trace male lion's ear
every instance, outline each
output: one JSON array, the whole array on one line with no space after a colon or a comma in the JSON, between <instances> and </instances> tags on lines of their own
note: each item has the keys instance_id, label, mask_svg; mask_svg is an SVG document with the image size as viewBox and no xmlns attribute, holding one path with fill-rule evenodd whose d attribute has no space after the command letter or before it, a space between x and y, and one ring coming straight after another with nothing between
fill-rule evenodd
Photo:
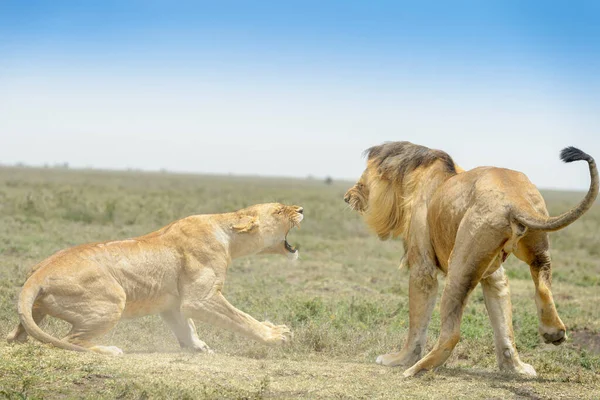
<instances>
[{"instance_id":1,"label":"male lion's ear","mask_svg":"<svg viewBox=\"0 0 600 400\"><path fill-rule=\"evenodd\" d=\"M233 225L233 229L239 233L243 233L250 232L257 228L258 226L258 218L256 217L248 216L244 216L235 224Z\"/></svg>"}]
</instances>

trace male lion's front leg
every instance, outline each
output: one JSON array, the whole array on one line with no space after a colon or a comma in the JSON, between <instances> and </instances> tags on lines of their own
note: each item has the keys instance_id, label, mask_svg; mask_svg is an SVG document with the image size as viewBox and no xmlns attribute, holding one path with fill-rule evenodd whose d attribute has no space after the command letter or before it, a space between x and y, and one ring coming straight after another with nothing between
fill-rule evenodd
<instances>
[{"instance_id":1,"label":"male lion's front leg","mask_svg":"<svg viewBox=\"0 0 600 400\"><path fill-rule=\"evenodd\" d=\"M379 364L392 367L399 366L410 367L420 360L425 349L427 334L427 330L436 299L438 286L437 275L437 268L433 265L425 264L427 265L412 265L410 268L409 291L409 333L405 344L401 351L378 356L376 362Z\"/></svg>"},{"instance_id":2,"label":"male lion's front leg","mask_svg":"<svg viewBox=\"0 0 600 400\"><path fill-rule=\"evenodd\" d=\"M512 323L512 309L508 281L504 269L501 265L493 274L481 281L486 306L494 333L496 354L497 361L500 369L504 371L513 372L531 376L536 376L535 370L532 366L521 361L518 354L515 344Z\"/></svg>"},{"instance_id":3,"label":"male lion's front leg","mask_svg":"<svg viewBox=\"0 0 600 400\"><path fill-rule=\"evenodd\" d=\"M289 341L292 335L290 329L284 325L275 325L267 321L263 322L258 321L249 315L237 309L224 298L219 289L211 293L208 298L200 299L184 298L182 302L181 310L184 316L197 319L210 324L239 333L245 336L270 345L282 344Z\"/></svg>"}]
</instances>

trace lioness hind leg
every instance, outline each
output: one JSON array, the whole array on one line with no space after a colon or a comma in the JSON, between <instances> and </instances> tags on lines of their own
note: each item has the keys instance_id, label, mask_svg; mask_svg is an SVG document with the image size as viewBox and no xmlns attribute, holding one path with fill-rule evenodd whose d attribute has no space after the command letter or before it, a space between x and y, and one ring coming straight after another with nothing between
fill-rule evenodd
<instances>
[{"instance_id":1,"label":"lioness hind leg","mask_svg":"<svg viewBox=\"0 0 600 400\"><path fill-rule=\"evenodd\" d=\"M176 337L182 349L183 348L188 348L196 351L214 353L203 341L198 338L193 320L189 318L187 319L182 315L180 311L176 309L177 310L171 310L161 313L161 317L170 328Z\"/></svg>"},{"instance_id":2,"label":"lioness hind leg","mask_svg":"<svg viewBox=\"0 0 600 400\"><path fill-rule=\"evenodd\" d=\"M82 323L80 322L73 324L71 331L61 340L87 348L92 351L103 354L119 356L123 354L123 351L117 347L113 346L102 346L93 344L93 340L103 335L112 329L118 322L120 318L96 318L92 319L89 319Z\"/></svg>"},{"instance_id":3,"label":"lioness hind leg","mask_svg":"<svg viewBox=\"0 0 600 400\"><path fill-rule=\"evenodd\" d=\"M410 268L409 291L409 333L405 344L401 351L378 356L376 362L379 364L387 366L399 366L410 367L420 360L425 349L427 334L427 330L435 304L438 289L437 272L437 267L431 263L424 265L412 265Z\"/></svg>"},{"instance_id":4,"label":"lioness hind leg","mask_svg":"<svg viewBox=\"0 0 600 400\"><path fill-rule=\"evenodd\" d=\"M19 323L17 327L7 336L7 341L10 343L15 342L24 343L27 339L28 335L23 325ZM34 308L32 311L32 315L35 322L39 325L43 320L46 316L46 313L42 312L39 308Z\"/></svg>"},{"instance_id":5,"label":"lioness hind leg","mask_svg":"<svg viewBox=\"0 0 600 400\"><path fill-rule=\"evenodd\" d=\"M92 351L103 354L114 355L123 355L122 350L114 346L100 346L93 343L94 339L102 336L116 326L120 319L125 306L125 292L121 293L117 292L117 296L112 296L109 298L96 297L92 300L73 304L68 310L63 309L58 317L72 324L71 331L61 340L87 348Z\"/></svg>"},{"instance_id":6,"label":"lioness hind leg","mask_svg":"<svg viewBox=\"0 0 600 400\"><path fill-rule=\"evenodd\" d=\"M485 303L494 333L496 356L499 367L502 371L514 372L531 376L536 376L535 369L530 365L522 362L519 357L515 344L512 322L512 310L508 280L505 274L504 268L501 265L493 274L481 281Z\"/></svg>"}]
</instances>

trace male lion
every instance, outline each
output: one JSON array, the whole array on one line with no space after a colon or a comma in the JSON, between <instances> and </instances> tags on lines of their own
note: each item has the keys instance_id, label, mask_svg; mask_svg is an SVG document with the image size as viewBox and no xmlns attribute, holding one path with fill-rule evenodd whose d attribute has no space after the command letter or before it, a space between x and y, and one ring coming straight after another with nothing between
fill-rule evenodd
<instances>
[{"instance_id":1,"label":"male lion","mask_svg":"<svg viewBox=\"0 0 600 400\"><path fill-rule=\"evenodd\" d=\"M593 157L571 146L560 153L563 162L588 161L591 178L590 188L583 201L575 208L557 217L549 217L541 194L523 173L501 168L481 167L465 172L456 165L447 153L406 142L392 142L367 149L367 167L360 179L345 195L345 201L364 216L366 222L382 240L398 236L403 240L405 251L403 262L410 266L409 291L409 331L407 340L401 352L382 355L377 358L377 364L410 367L403 373L406 377L441 366L447 359L459 340L462 314L468 296L478 283L482 283L484 298L494 332L497 361L500 369L535 376L534 367L520 361L513 337L511 303L507 278L501 263L512 253L529 265L536 292L535 298L540 323L539 330L545 342L558 345L566 339L566 329L556 311L551 292L551 265L547 232L561 229L572 223L591 207L598 193L598 172ZM437 275L439 271L447 275L441 302L441 331L437 343L427 355L421 359L426 342L426 332L436 298L437 288Z\"/></svg>"},{"instance_id":2,"label":"male lion","mask_svg":"<svg viewBox=\"0 0 600 400\"><path fill-rule=\"evenodd\" d=\"M294 227L299 225L303 218L303 208L273 203L256 205L231 213L191 216L174 222L152 233L132 239L84 245L60 251L34 267L23 287L18 302L19 326L7 337L8 341L24 341L28 334L39 340L63 349L119 355L123 353L118 347L93 345L93 340L109 331L122 318L129 318L158 313L171 329L182 347L200 351L210 351L207 345L198 338L192 318L234 331L267 344L279 344L287 341L292 334L287 326L258 321L233 306L221 295L228 266L234 258L259 253L285 254L296 260L299 252L287 242L287 234ZM73 327L62 341L42 331L37 325L47 314L71 323Z\"/></svg>"}]
</instances>

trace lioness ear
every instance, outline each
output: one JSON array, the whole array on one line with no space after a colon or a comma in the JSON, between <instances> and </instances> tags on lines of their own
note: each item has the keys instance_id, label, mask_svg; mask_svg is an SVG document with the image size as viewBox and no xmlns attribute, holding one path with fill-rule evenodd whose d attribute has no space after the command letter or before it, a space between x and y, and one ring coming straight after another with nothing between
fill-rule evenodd
<instances>
[{"instance_id":1,"label":"lioness ear","mask_svg":"<svg viewBox=\"0 0 600 400\"><path fill-rule=\"evenodd\" d=\"M237 223L233 225L233 228L236 232L241 233L251 232L252 231L258 227L258 220L256 217L248 216L243 216Z\"/></svg>"}]
</instances>

